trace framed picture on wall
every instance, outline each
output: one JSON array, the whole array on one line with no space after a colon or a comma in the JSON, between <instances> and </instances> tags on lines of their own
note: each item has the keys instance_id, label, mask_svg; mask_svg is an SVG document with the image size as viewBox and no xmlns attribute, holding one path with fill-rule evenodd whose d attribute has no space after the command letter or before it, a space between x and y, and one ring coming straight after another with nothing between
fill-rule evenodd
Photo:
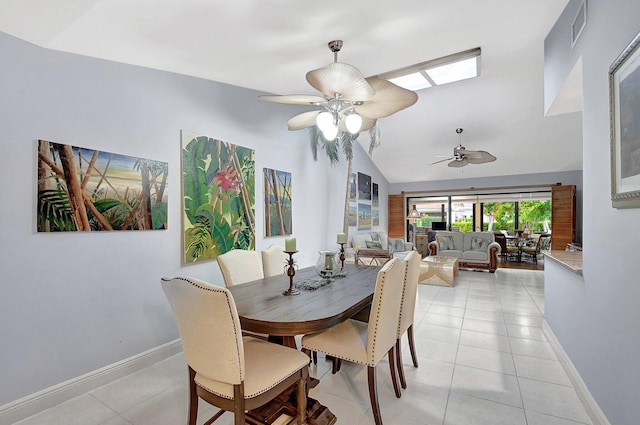
<instances>
[{"instance_id":1,"label":"framed picture on wall","mask_svg":"<svg viewBox=\"0 0 640 425\"><path fill-rule=\"evenodd\" d=\"M358 172L358 200L366 200L371 201L371 176Z\"/></svg>"},{"instance_id":2,"label":"framed picture on wall","mask_svg":"<svg viewBox=\"0 0 640 425\"><path fill-rule=\"evenodd\" d=\"M613 208L629 208L640 207L640 48L640 32L634 38L610 67L609 76L610 86L611 182L611 195Z\"/></svg>"}]
</instances>

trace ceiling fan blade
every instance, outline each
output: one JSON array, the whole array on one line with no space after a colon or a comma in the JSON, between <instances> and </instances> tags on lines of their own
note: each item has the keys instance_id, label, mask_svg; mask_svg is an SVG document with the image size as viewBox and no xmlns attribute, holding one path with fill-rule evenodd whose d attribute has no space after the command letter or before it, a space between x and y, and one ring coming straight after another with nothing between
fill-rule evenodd
<instances>
[{"instance_id":1,"label":"ceiling fan blade","mask_svg":"<svg viewBox=\"0 0 640 425\"><path fill-rule=\"evenodd\" d=\"M449 157L445 159L444 159L428 164L429 165L433 165L443 162L448 161L454 158L455 157Z\"/></svg>"},{"instance_id":2,"label":"ceiling fan blade","mask_svg":"<svg viewBox=\"0 0 640 425\"><path fill-rule=\"evenodd\" d=\"M477 151L462 149L460 149L457 151L467 159L469 163L476 164L480 164L495 161L496 157L485 151Z\"/></svg>"},{"instance_id":3,"label":"ceiling fan blade","mask_svg":"<svg viewBox=\"0 0 640 425\"><path fill-rule=\"evenodd\" d=\"M360 115L376 119L387 117L416 103L418 99L418 95L413 91L402 88L386 80L375 77L370 77L365 80L374 88L376 93L374 97L362 105L355 106L356 110Z\"/></svg>"},{"instance_id":4,"label":"ceiling fan blade","mask_svg":"<svg viewBox=\"0 0 640 425\"><path fill-rule=\"evenodd\" d=\"M316 118L320 111L316 110L317 111L310 111L302 113L291 118L287 122L288 126L288 130L293 131L298 130L312 126L316 125Z\"/></svg>"},{"instance_id":5,"label":"ceiling fan blade","mask_svg":"<svg viewBox=\"0 0 640 425\"><path fill-rule=\"evenodd\" d=\"M453 167L457 168L459 167L463 167L469 163L467 159L465 158L460 159L462 160L457 160L451 161L448 165L449 167Z\"/></svg>"},{"instance_id":6,"label":"ceiling fan blade","mask_svg":"<svg viewBox=\"0 0 640 425\"><path fill-rule=\"evenodd\" d=\"M306 78L310 85L327 96L332 97L336 97L336 93L340 94L342 98L347 99L353 102L370 100L376 93L375 89L367 82L359 70L353 66L348 64L338 62L334 62L324 67L311 71L306 74Z\"/></svg>"},{"instance_id":7,"label":"ceiling fan blade","mask_svg":"<svg viewBox=\"0 0 640 425\"><path fill-rule=\"evenodd\" d=\"M325 103L326 101L323 97L319 96L309 95L262 95L257 97L260 99L271 102L286 104L301 105L320 105Z\"/></svg>"}]
</instances>

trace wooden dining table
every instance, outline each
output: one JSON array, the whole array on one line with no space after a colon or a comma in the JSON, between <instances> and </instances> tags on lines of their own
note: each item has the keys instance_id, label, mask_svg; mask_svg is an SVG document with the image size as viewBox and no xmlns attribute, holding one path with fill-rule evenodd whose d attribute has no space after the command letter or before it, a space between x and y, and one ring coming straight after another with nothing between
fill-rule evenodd
<instances>
[{"instance_id":1,"label":"wooden dining table","mask_svg":"<svg viewBox=\"0 0 640 425\"><path fill-rule=\"evenodd\" d=\"M268 334L269 339L297 349L294 336L324 330L346 320L370 304L373 298L378 272L382 267L370 265L345 264L344 268L345 276L333 278L322 286L312 289L299 288L299 295L284 295L283 292L289 288L289 277L284 274L257 280L229 287L234 299L243 331ZM272 424L283 413L295 415L295 395L293 386L287 391L285 396L247 414L258 423ZM334 425L338 418L325 406L307 395L307 420L309 425ZM313 266L296 270L293 284L320 279ZM319 383L318 378L310 378L309 387L315 387Z\"/></svg>"},{"instance_id":2,"label":"wooden dining table","mask_svg":"<svg viewBox=\"0 0 640 425\"><path fill-rule=\"evenodd\" d=\"M324 330L346 320L370 304L374 293L379 266L349 264L345 264L344 269L346 276L332 278L330 283L315 289L299 289L300 294L287 296L282 294L289 286L289 277L283 274L233 286L229 288L234 297L242 329L246 331L267 334L272 338L280 338L283 345L296 348L294 336ZM297 270L294 279L294 283L318 278L314 266Z\"/></svg>"}]
</instances>

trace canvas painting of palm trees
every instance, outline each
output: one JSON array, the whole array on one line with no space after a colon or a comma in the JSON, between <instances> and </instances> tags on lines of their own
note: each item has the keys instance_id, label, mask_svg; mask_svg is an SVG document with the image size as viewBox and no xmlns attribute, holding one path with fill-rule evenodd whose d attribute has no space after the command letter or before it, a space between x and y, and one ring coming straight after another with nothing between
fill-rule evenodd
<instances>
[{"instance_id":1,"label":"canvas painting of palm trees","mask_svg":"<svg viewBox=\"0 0 640 425\"><path fill-rule=\"evenodd\" d=\"M255 250L255 151L251 149L201 135L196 135L182 130L181 135L182 157L182 179L184 208L183 227L184 243L183 248L185 264L214 258L233 249Z\"/></svg>"},{"instance_id":2,"label":"canvas painting of palm trees","mask_svg":"<svg viewBox=\"0 0 640 425\"><path fill-rule=\"evenodd\" d=\"M46 141L38 140L38 177L37 232L143 230L167 229L167 191L168 163Z\"/></svg>"},{"instance_id":3,"label":"canvas painting of palm trees","mask_svg":"<svg viewBox=\"0 0 640 425\"><path fill-rule=\"evenodd\" d=\"M265 202L264 209L265 218L264 223L264 237L292 234L292 194L291 173L274 169L264 168L263 173Z\"/></svg>"}]
</instances>

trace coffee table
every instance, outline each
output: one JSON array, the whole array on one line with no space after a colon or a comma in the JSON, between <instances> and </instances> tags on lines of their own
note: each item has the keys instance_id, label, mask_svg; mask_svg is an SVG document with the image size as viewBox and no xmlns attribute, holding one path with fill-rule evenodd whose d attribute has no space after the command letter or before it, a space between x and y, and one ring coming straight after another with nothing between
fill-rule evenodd
<instances>
[{"instance_id":1,"label":"coffee table","mask_svg":"<svg viewBox=\"0 0 640 425\"><path fill-rule=\"evenodd\" d=\"M454 281L458 274L458 258L454 257L440 256L427 256L422 261L419 282L429 284L441 286L454 286Z\"/></svg>"},{"instance_id":2,"label":"coffee table","mask_svg":"<svg viewBox=\"0 0 640 425\"><path fill-rule=\"evenodd\" d=\"M370 265L382 265L393 257L392 253L388 250L380 249L370 249L366 248L356 250L355 259L355 264Z\"/></svg>"}]
</instances>

